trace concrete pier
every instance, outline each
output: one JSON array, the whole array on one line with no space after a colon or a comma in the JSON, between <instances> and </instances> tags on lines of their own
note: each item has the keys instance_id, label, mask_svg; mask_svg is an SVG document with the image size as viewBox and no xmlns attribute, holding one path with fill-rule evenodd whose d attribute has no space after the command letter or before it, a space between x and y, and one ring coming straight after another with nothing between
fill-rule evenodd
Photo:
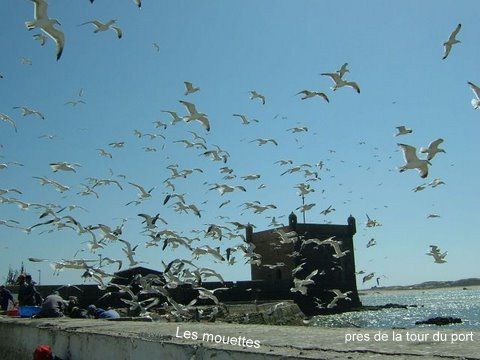
<instances>
[{"instance_id":1,"label":"concrete pier","mask_svg":"<svg viewBox=\"0 0 480 360\"><path fill-rule=\"evenodd\" d=\"M33 351L38 344L49 344L56 355L68 360L68 356L73 360L129 360L172 359L180 360L207 359L225 360L240 359L409 359L453 359L480 359L480 331L428 329L392 330L370 330L354 328L331 329L297 326L243 325L223 323L176 323L154 322L114 322L106 320L48 319L35 320L0 317L0 359L5 360L31 360ZM424 341L406 341L406 332L417 334L429 334L430 340ZM379 331L390 338L386 341L359 341L360 337L365 338L367 333L372 340ZM437 342L430 339L437 331L446 336L448 341ZM392 331L403 336L404 341L395 341L391 339ZM463 340L451 344L452 334L460 335ZM346 334L357 339L345 343ZM222 342L216 344L215 339Z\"/></svg>"}]
</instances>

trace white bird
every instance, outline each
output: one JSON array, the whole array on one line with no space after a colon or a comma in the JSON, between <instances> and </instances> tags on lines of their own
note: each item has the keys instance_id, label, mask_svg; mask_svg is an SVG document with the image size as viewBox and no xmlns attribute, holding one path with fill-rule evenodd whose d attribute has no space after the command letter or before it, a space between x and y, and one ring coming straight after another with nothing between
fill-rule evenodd
<instances>
[{"instance_id":1,"label":"white bird","mask_svg":"<svg viewBox=\"0 0 480 360\"><path fill-rule=\"evenodd\" d=\"M431 256L434 258L434 262L437 263L446 263L446 262L445 258L448 252L441 253L440 249L436 246L434 245L430 245L430 252L426 253L426 255Z\"/></svg>"},{"instance_id":2,"label":"white bird","mask_svg":"<svg viewBox=\"0 0 480 360\"><path fill-rule=\"evenodd\" d=\"M254 90L250 91L250 99L252 100L256 98L259 98L262 102L263 105L265 105L266 99L263 95Z\"/></svg>"},{"instance_id":3,"label":"white bird","mask_svg":"<svg viewBox=\"0 0 480 360\"><path fill-rule=\"evenodd\" d=\"M422 179L428 177L428 165L432 164L427 160L420 160L417 156L416 152L416 148L412 146L404 144L397 144L402 149L404 157L406 164L400 167L398 171L403 172L408 169L417 169Z\"/></svg>"},{"instance_id":4,"label":"white bird","mask_svg":"<svg viewBox=\"0 0 480 360\"><path fill-rule=\"evenodd\" d=\"M428 161L432 160L435 156L436 154L441 152L445 153L447 152L443 149L438 148L438 146L444 141L442 138L436 139L438 140L433 141L429 144L427 148L423 147L419 148L421 153L426 153L428 154L427 159Z\"/></svg>"},{"instance_id":5,"label":"white bird","mask_svg":"<svg viewBox=\"0 0 480 360\"><path fill-rule=\"evenodd\" d=\"M112 19L104 23L96 19L92 20L78 25L81 26L88 24L93 24L96 28L94 31L94 33L105 31L109 29L111 29L115 31L119 39L122 38L122 32L121 28L116 25L113 24L115 24L117 20L116 19Z\"/></svg>"},{"instance_id":6,"label":"white bird","mask_svg":"<svg viewBox=\"0 0 480 360\"><path fill-rule=\"evenodd\" d=\"M429 183L428 182L428 186L432 186L430 187L434 188L440 185L445 185L445 182L440 179L437 178L433 180Z\"/></svg>"},{"instance_id":7,"label":"white bird","mask_svg":"<svg viewBox=\"0 0 480 360\"><path fill-rule=\"evenodd\" d=\"M353 88L358 93L360 93L360 89L357 83L355 82L343 80L339 74L335 73L322 73L321 75L330 77L334 83L334 85L332 88L333 91L336 91L337 89L345 86Z\"/></svg>"},{"instance_id":8,"label":"white bird","mask_svg":"<svg viewBox=\"0 0 480 360\"><path fill-rule=\"evenodd\" d=\"M198 87L194 87L192 83L186 81L184 82L186 90L184 95L186 96L190 94L194 93L200 90L200 88Z\"/></svg>"},{"instance_id":9,"label":"white bird","mask_svg":"<svg viewBox=\"0 0 480 360\"><path fill-rule=\"evenodd\" d=\"M99 151L99 154L102 156L112 158L112 154L104 150L104 149L99 148L95 150Z\"/></svg>"},{"instance_id":10,"label":"white bird","mask_svg":"<svg viewBox=\"0 0 480 360\"><path fill-rule=\"evenodd\" d=\"M195 120L200 122L204 128L208 131L210 131L210 124L206 114L197 112L195 105L192 103L180 100L179 102L183 104L186 108L189 113L190 114L182 118L187 122L189 122Z\"/></svg>"},{"instance_id":11,"label":"white bird","mask_svg":"<svg viewBox=\"0 0 480 360\"><path fill-rule=\"evenodd\" d=\"M125 254L130 262L129 266L132 267L137 265L141 262L136 261L133 257L135 255L135 251L138 246L139 245L137 245L133 247L131 245L128 241L120 239L117 240L125 244L126 246L122 248L122 250Z\"/></svg>"},{"instance_id":12,"label":"white bird","mask_svg":"<svg viewBox=\"0 0 480 360\"><path fill-rule=\"evenodd\" d=\"M53 171L54 172L56 172L60 170L65 171L71 171L76 172L75 167L79 167L82 165L75 163L59 162L61 163L51 163L49 164Z\"/></svg>"},{"instance_id":13,"label":"white bird","mask_svg":"<svg viewBox=\"0 0 480 360\"><path fill-rule=\"evenodd\" d=\"M374 238L370 239L366 246L368 248L373 246L376 245L376 242Z\"/></svg>"},{"instance_id":14,"label":"white bird","mask_svg":"<svg viewBox=\"0 0 480 360\"><path fill-rule=\"evenodd\" d=\"M233 116L240 117L242 121L242 124L246 125L250 124L253 121L258 123L259 121L256 119L248 120L248 119L245 115L241 114L233 114Z\"/></svg>"},{"instance_id":15,"label":"white bird","mask_svg":"<svg viewBox=\"0 0 480 360\"><path fill-rule=\"evenodd\" d=\"M16 133L17 131L17 129L16 124L12 118L5 114L1 113L0 114L0 120L1 120L10 124L14 127L15 131Z\"/></svg>"},{"instance_id":16,"label":"white bird","mask_svg":"<svg viewBox=\"0 0 480 360\"><path fill-rule=\"evenodd\" d=\"M258 141L258 145L261 146L267 144L269 142L270 142L275 145L278 146L278 142L276 140L272 139L268 139L258 138L253 140L249 142L251 143L256 141L257 143Z\"/></svg>"},{"instance_id":17,"label":"white bird","mask_svg":"<svg viewBox=\"0 0 480 360\"><path fill-rule=\"evenodd\" d=\"M230 186L226 184L221 184L215 183L212 188L208 189L211 190L218 190L220 194L220 195L224 195L225 193L229 193L234 191L236 189L246 192L246 189L242 186Z\"/></svg>"},{"instance_id":18,"label":"white bird","mask_svg":"<svg viewBox=\"0 0 480 360\"><path fill-rule=\"evenodd\" d=\"M293 133L308 132L308 128L305 126L301 127L295 127L287 129L286 131L291 131Z\"/></svg>"},{"instance_id":19,"label":"white bird","mask_svg":"<svg viewBox=\"0 0 480 360\"><path fill-rule=\"evenodd\" d=\"M152 42L152 45L157 52L161 51L160 50L160 47L158 43L154 42L153 44Z\"/></svg>"},{"instance_id":20,"label":"white bird","mask_svg":"<svg viewBox=\"0 0 480 360\"><path fill-rule=\"evenodd\" d=\"M172 121L171 123L172 125L178 122L180 122L184 120L175 112L174 111L162 110L162 112L167 113L172 117Z\"/></svg>"},{"instance_id":21,"label":"white bird","mask_svg":"<svg viewBox=\"0 0 480 360\"><path fill-rule=\"evenodd\" d=\"M333 207L332 209L332 205L329 206L329 207L320 212L320 214L325 215L325 216L334 211L336 210Z\"/></svg>"},{"instance_id":22,"label":"white bird","mask_svg":"<svg viewBox=\"0 0 480 360\"><path fill-rule=\"evenodd\" d=\"M63 32L59 30L54 27L56 25L61 25L57 19L50 19L47 14L47 9L48 5L45 0L31 0L34 4L34 20L25 22L25 24L28 30L31 30L35 28L38 28L47 35L55 42L56 46L57 54L56 58L59 60L62 54L65 42L65 37Z\"/></svg>"},{"instance_id":23,"label":"white bird","mask_svg":"<svg viewBox=\"0 0 480 360\"><path fill-rule=\"evenodd\" d=\"M366 227L377 227L382 225L376 220L374 219L371 219L368 215L367 213L366 216L367 218Z\"/></svg>"},{"instance_id":24,"label":"white bird","mask_svg":"<svg viewBox=\"0 0 480 360\"><path fill-rule=\"evenodd\" d=\"M352 291L348 291L344 293L343 293L338 289L332 289L328 291L334 292L335 296L331 302L327 305L327 308L331 308L335 307L338 301L342 299L346 300L350 300L352 299L347 296L352 293Z\"/></svg>"},{"instance_id":25,"label":"white bird","mask_svg":"<svg viewBox=\"0 0 480 360\"><path fill-rule=\"evenodd\" d=\"M446 59L450 52L453 45L457 43L460 43L460 41L456 39L456 35L457 35L461 28L461 24L458 24L454 31L451 33L447 41L443 43L444 49L444 55L442 59Z\"/></svg>"},{"instance_id":26,"label":"white bird","mask_svg":"<svg viewBox=\"0 0 480 360\"><path fill-rule=\"evenodd\" d=\"M295 95L299 95L301 94L305 95L300 99L302 100L309 99L307 98L312 98L316 96L322 97L328 104L329 100L329 99L325 93L321 92L312 91L308 90L304 90L299 92Z\"/></svg>"},{"instance_id":27,"label":"white bird","mask_svg":"<svg viewBox=\"0 0 480 360\"><path fill-rule=\"evenodd\" d=\"M318 270L314 270L304 279L300 279L294 278L294 287L289 290L292 292L300 292L304 297L307 293L307 286L315 283L316 282L311 279L318 273Z\"/></svg>"},{"instance_id":28,"label":"white bird","mask_svg":"<svg viewBox=\"0 0 480 360\"><path fill-rule=\"evenodd\" d=\"M138 197L140 200L144 200L151 197L151 193L155 188L156 187L151 188L148 192L141 186L137 184L130 182L128 183L138 189L139 189L140 193L139 192Z\"/></svg>"},{"instance_id":29,"label":"white bird","mask_svg":"<svg viewBox=\"0 0 480 360\"><path fill-rule=\"evenodd\" d=\"M86 102L80 99L76 100L71 100L64 103L64 105L70 105L75 106L79 104L86 104Z\"/></svg>"},{"instance_id":30,"label":"white bird","mask_svg":"<svg viewBox=\"0 0 480 360\"><path fill-rule=\"evenodd\" d=\"M24 116L32 115L36 115L42 119L43 120L45 119L43 114L40 112L36 110L29 109L28 107L24 106L16 106L12 108L15 109L21 109L21 114Z\"/></svg>"},{"instance_id":31,"label":"white bird","mask_svg":"<svg viewBox=\"0 0 480 360\"><path fill-rule=\"evenodd\" d=\"M471 82L468 82L476 98L472 99L471 102L472 106L474 109L478 109L480 106L480 88Z\"/></svg>"},{"instance_id":32,"label":"white bird","mask_svg":"<svg viewBox=\"0 0 480 360\"><path fill-rule=\"evenodd\" d=\"M397 128L396 126L397 132L394 136L397 136L409 134L413 132L413 130L404 126L398 126Z\"/></svg>"},{"instance_id":33,"label":"white bird","mask_svg":"<svg viewBox=\"0 0 480 360\"><path fill-rule=\"evenodd\" d=\"M373 272L367 275L362 278L362 283L364 283L370 280L374 277L375 274Z\"/></svg>"}]
</instances>

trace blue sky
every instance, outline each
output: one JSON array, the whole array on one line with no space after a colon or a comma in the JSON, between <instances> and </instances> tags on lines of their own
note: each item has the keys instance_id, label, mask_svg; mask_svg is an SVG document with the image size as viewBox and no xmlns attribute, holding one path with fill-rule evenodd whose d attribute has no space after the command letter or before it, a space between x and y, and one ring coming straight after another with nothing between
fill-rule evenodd
<instances>
[{"instance_id":1,"label":"blue sky","mask_svg":"<svg viewBox=\"0 0 480 360\"><path fill-rule=\"evenodd\" d=\"M480 113L471 107L472 93L466 81L479 82L476 29L480 11L473 1L370 1L366 2L302 1L144 1L140 10L129 0L49 1L49 16L59 20L67 41L62 57L57 63L52 40L42 48L23 24L33 18L32 2L8 0L1 5L0 41L3 51L0 60L0 112L11 116L17 122L18 134L7 123L0 123L0 163L18 161L25 166L10 165L0 172L0 188L17 187L23 194L4 195L32 203L77 204L90 211L75 210L70 213L83 224L106 224L113 227L126 217L124 238L139 246L136 255L150 267L162 269L161 262L189 255L185 252L143 247L148 238L143 235L138 213L161 214L169 223L166 227L186 234L193 229L206 229L209 223L222 223L215 216L229 216L231 221L252 222L259 230L268 229L269 217L287 215L302 203L293 186L306 180L301 174L279 175L288 168L272 164L279 159L292 159L295 164L325 162L319 181L310 183L317 190L305 200L316 205L307 215L307 222L345 223L349 214L356 216L358 232L355 238L357 269L386 276L384 286L479 276L476 258L479 248L475 223L479 212L475 145ZM56 277L48 265L27 263L26 258L70 259L78 249L85 249L88 237L69 230L40 234L47 227L34 229L31 234L0 226L0 275L24 261L32 275L42 270L42 283L82 282L77 271L65 271ZM445 152L434 157L427 182L440 177L447 185L415 193L410 190L424 182L415 171L397 172L404 160L396 142L425 147L436 138L443 138ZM171 174L165 167L177 162L180 169L200 167L205 172L175 181L178 193L186 193L187 203L195 203L202 211L201 220L190 214L178 214L161 202L169 191L162 182ZM209 149L215 143L231 153L227 165L235 170L237 180L224 181L218 169L225 165L200 156L201 150L183 148L176 140L191 139L190 130L206 137ZM211 130L208 135L198 123L180 123L164 129L154 129L153 120L170 121L164 109L186 114L179 100L191 101L210 118ZM124 173L123 192L113 186L99 188L100 199L76 195L86 177L111 178ZM346 87L332 92L330 79L318 74L335 71L346 61L349 65L348 79L359 82L361 95ZM39 221L36 210L23 211L13 204L1 203L0 219L13 219L28 227ZM201 258L200 263L217 269L229 280L249 280L250 269L242 262L230 267ZM118 40L113 31L93 34L93 25L77 26L92 19L116 19L125 36ZM136 198L137 191L127 181L144 185L148 189L155 186L152 198L135 207L124 204ZM457 39L461 40L444 61L442 44L458 23L463 24ZM238 207L244 201L276 204L277 209L255 215ZM203 182L246 186L247 192L227 194L222 197ZM72 187L64 195L47 186L42 186L31 176L45 176ZM425 255L431 243L448 252L447 263L438 265ZM81 163L76 173L52 172L48 163L61 161ZM294 94L305 89L324 91L331 98L329 104L318 98L303 100ZM45 121L33 116L24 117L12 107L22 105L44 112ZM101 255L125 259L118 242L103 250ZM165 135L166 140L134 137L133 129ZM275 138L280 145L259 146L248 141L258 138ZM401 137L393 137L396 125L411 127L414 133ZM249 99L249 90L256 90L267 97L266 105ZM184 96L184 80L202 88L197 93ZM244 127L234 113L244 114L260 121ZM83 103L73 107L63 104L78 97L79 90L84 88ZM366 214L383 224L377 228L365 228ZM308 133L292 134L285 130L297 126L308 126ZM243 181L239 176L261 173L260 181ZM225 248L239 241L214 243L210 238L203 243ZM113 159L100 157L95 148L103 148L113 154ZM124 149L111 149L109 142L125 141ZM325 217L319 213L331 204L337 210ZM84 251L77 256L93 260L99 255ZM42 134L57 134L53 140L39 139ZM367 249L366 242L375 237L377 245ZM20 63L21 57L32 59L32 66ZM158 152L144 152L145 146L156 147ZM231 204L218 209L219 204L230 198ZM437 219L426 219L431 212L442 216ZM154 50L153 43L159 43L160 51ZM256 189L263 182L267 188Z\"/></svg>"}]
</instances>

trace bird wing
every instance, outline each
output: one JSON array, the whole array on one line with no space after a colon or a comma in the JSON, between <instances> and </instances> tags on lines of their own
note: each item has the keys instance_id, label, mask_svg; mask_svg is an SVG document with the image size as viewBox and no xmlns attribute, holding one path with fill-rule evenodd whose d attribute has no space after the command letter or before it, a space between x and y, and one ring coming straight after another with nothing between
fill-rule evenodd
<instances>
[{"instance_id":1,"label":"bird wing","mask_svg":"<svg viewBox=\"0 0 480 360\"><path fill-rule=\"evenodd\" d=\"M117 26L111 26L112 29L117 33L117 37L120 39L122 38L123 34L121 28Z\"/></svg>"},{"instance_id":2,"label":"bird wing","mask_svg":"<svg viewBox=\"0 0 480 360\"><path fill-rule=\"evenodd\" d=\"M207 131L210 131L210 124L208 118L204 116L199 117L201 118L195 119L200 122Z\"/></svg>"},{"instance_id":3,"label":"bird wing","mask_svg":"<svg viewBox=\"0 0 480 360\"><path fill-rule=\"evenodd\" d=\"M193 115L198 113L194 104L192 103L180 100L179 102L183 104L186 108L190 115Z\"/></svg>"},{"instance_id":4,"label":"bird wing","mask_svg":"<svg viewBox=\"0 0 480 360\"><path fill-rule=\"evenodd\" d=\"M404 156L404 158L407 163L411 162L415 162L419 160L416 154L416 148L412 146L404 144L398 144L402 149Z\"/></svg>"},{"instance_id":5,"label":"bird wing","mask_svg":"<svg viewBox=\"0 0 480 360\"><path fill-rule=\"evenodd\" d=\"M468 82L468 83L470 86L477 99L479 99L480 101L480 88L471 82Z\"/></svg>"},{"instance_id":6,"label":"bird wing","mask_svg":"<svg viewBox=\"0 0 480 360\"><path fill-rule=\"evenodd\" d=\"M329 103L329 99L325 93L320 92L316 94L321 97L328 103Z\"/></svg>"},{"instance_id":7,"label":"bird wing","mask_svg":"<svg viewBox=\"0 0 480 360\"><path fill-rule=\"evenodd\" d=\"M357 83L355 82L347 82L345 86L347 86L351 87L355 89L357 93L360 93L360 89Z\"/></svg>"},{"instance_id":8,"label":"bird wing","mask_svg":"<svg viewBox=\"0 0 480 360\"><path fill-rule=\"evenodd\" d=\"M62 54L65 42L65 37L63 32L57 29L50 23L48 23L41 28L43 32L49 36L56 44L57 56L57 60L59 60Z\"/></svg>"},{"instance_id":9,"label":"bird wing","mask_svg":"<svg viewBox=\"0 0 480 360\"><path fill-rule=\"evenodd\" d=\"M37 20L41 19L48 18L47 13L47 9L48 5L46 1L44 0L32 0L34 3L34 18Z\"/></svg>"},{"instance_id":10,"label":"bird wing","mask_svg":"<svg viewBox=\"0 0 480 360\"><path fill-rule=\"evenodd\" d=\"M130 182L128 183L135 187L139 189L142 193L147 193L143 187L134 183Z\"/></svg>"},{"instance_id":11,"label":"bird wing","mask_svg":"<svg viewBox=\"0 0 480 360\"><path fill-rule=\"evenodd\" d=\"M340 78L339 74L335 73L321 73L322 76L328 76L336 83L337 83L341 81L341 76Z\"/></svg>"},{"instance_id":12,"label":"bird wing","mask_svg":"<svg viewBox=\"0 0 480 360\"><path fill-rule=\"evenodd\" d=\"M441 138L431 142L428 146L428 148L429 150L438 149L438 147L444 140Z\"/></svg>"},{"instance_id":13,"label":"bird wing","mask_svg":"<svg viewBox=\"0 0 480 360\"><path fill-rule=\"evenodd\" d=\"M421 178L426 178L428 175L428 163L426 162L424 162L417 168L420 174Z\"/></svg>"},{"instance_id":14,"label":"bird wing","mask_svg":"<svg viewBox=\"0 0 480 360\"><path fill-rule=\"evenodd\" d=\"M461 24L458 24L454 31L451 34L448 41L452 41L455 40L456 35L458 34L461 28Z\"/></svg>"},{"instance_id":15,"label":"bird wing","mask_svg":"<svg viewBox=\"0 0 480 360\"><path fill-rule=\"evenodd\" d=\"M442 59L446 59L448 56L450 52L452 47L451 43L447 42L445 42L444 44L445 52L444 50L444 55Z\"/></svg>"},{"instance_id":16,"label":"bird wing","mask_svg":"<svg viewBox=\"0 0 480 360\"><path fill-rule=\"evenodd\" d=\"M102 26L103 24L104 26L104 24L100 22L101 21L95 19L95 20L88 21L81 24L78 26L82 26L88 24L93 24L98 28Z\"/></svg>"}]
</instances>

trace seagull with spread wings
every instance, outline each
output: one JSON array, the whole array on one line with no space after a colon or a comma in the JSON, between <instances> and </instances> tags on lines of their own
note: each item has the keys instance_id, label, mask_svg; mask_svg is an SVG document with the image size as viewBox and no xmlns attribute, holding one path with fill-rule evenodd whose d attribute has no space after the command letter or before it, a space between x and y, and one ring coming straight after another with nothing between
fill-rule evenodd
<instances>
[{"instance_id":1,"label":"seagull with spread wings","mask_svg":"<svg viewBox=\"0 0 480 360\"><path fill-rule=\"evenodd\" d=\"M304 96L300 99L302 100L309 99L307 98L312 98L316 96L322 97L328 104L329 100L329 99L326 94L322 92L318 92L309 90L303 90L299 92L295 95L299 95L301 94Z\"/></svg>"},{"instance_id":2,"label":"seagull with spread wings","mask_svg":"<svg viewBox=\"0 0 480 360\"><path fill-rule=\"evenodd\" d=\"M266 99L263 95L254 90L253 90L251 91L250 92L250 99L252 100L257 98L261 100L263 105L265 105Z\"/></svg>"},{"instance_id":3,"label":"seagull with spread wings","mask_svg":"<svg viewBox=\"0 0 480 360\"><path fill-rule=\"evenodd\" d=\"M21 115L23 116L36 115L42 119L43 120L45 119L44 115L40 112L36 110L30 109L28 107L24 106L16 106L12 108L15 109L20 109L21 111Z\"/></svg>"},{"instance_id":4,"label":"seagull with spread wings","mask_svg":"<svg viewBox=\"0 0 480 360\"><path fill-rule=\"evenodd\" d=\"M331 89L335 91L340 88L345 86L353 88L357 93L360 93L360 89L358 84L356 82L343 80L339 74L337 73L322 73L321 75L330 77L334 83L334 85Z\"/></svg>"},{"instance_id":5,"label":"seagull with spread wings","mask_svg":"<svg viewBox=\"0 0 480 360\"><path fill-rule=\"evenodd\" d=\"M208 131L210 131L210 124L206 114L202 113L199 113L196 109L195 105L192 103L180 100L179 102L183 104L186 108L189 113L190 114L182 118L187 122L189 122L195 120L200 122L204 128Z\"/></svg>"},{"instance_id":6,"label":"seagull with spread wings","mask_svg":"<svg viewBox=\"0 0 480 360\"><path fill-rule=\"evenodd\" d=\"M397 144L402 149L404 157L406 164L400 167L398 171L403 172L409 169L417 169L420 174L421 178L426 178L428 175L428 165L432 165L429 160L419 159L416 153L416 148L412 146L404 144Z\"/></svg>"},{"instance_id":7,"label":"seagull with spread wings","mask_svg":"<svg viewBox=\"0 0 480 360\"><path fill-rule=\"evenodd\" d=\"M443 149L438 148L438 146L444 141L442 138L436 139L438 140L433 141L429 144L427 148L423 147L419 148L421 153L426 153L428 154L427 159L428 161L432 160L435 156L436 154L441 152L445 153L447 152Z\"/></svg>"},{"instance_id":8,"label":"seagull with spread wings","mask_svg":"<svg viewBox=\"0 0 480 360\"><path fill-rule=\"evenodd\" d=\"M448 56L454 44L460 43L460 41L456 39L456 37L459 32L461 28L461 24L458 24L454 31L451 33L448 39L448 40L443 43L444 49L444 55L442 59L446 59Z\"/></svg>"},{"instance_id":9,"label":"seagull with spread wings","mask_svg":"<svg viewBox=\"0 0 480 360\"><path fill-rule=\"evenodd\" d=\"M63 32L59 30L54 27L56 25L61 25L57 19L50 19L47 14L48 3L44 0L31 0L34 4L34 20L25 22L25 25L29 31L36 28L38 28L47 35L55 42L56 46L57 54L56 58L59 60L62 54L65 42L65 37Z\"/></svg>"},{"instance_id":10,"label":"seagull with spread wings","mask_svg":"<svg viewBox=\"0 0 480 360\"><path fill-rule=\"evenodd\" d=\"M472 107L477 110L480 106L480 88L476 85L471 82L468 82L475 96L475 98L471 100Z\"/></svg>"},{"instance_id":11,"label":"seagull with spread wings","mask_svg":"<svg viewBox=\"0 0 480 360\"><path fill-rule=\"evenodd\" d=\"M14 128L15 132L17 132L17 129L16 124L12 118L5 114L4 113L0 113L0 120L1 120L12 125Z\"/></svg>"},{"instance_id":12,"label":"seagull with spread wings","mask_svg":"<svg viewBox=\"0 0 480 360\"><path fill-rule=\"evenodd\" d=\"M104 23L96 19L90 21L88 21L81 24L78 26L82 26L88 24L93 24L96 28L93 33L103 32L101 31L106 31L109 29L111 29L115 31L119 39L122 38L123 34L121 28L116 25L114 25L117 21L116 19L112 19Z\"/></svg>"},{"instance_id":13,"label":"seagull with spread wings","mask_svg":"<svg viewBox=\"0 0 480 360\"><path fill-rule=\"evenodd\" d=\"M190 94L194 93L200 90L200 87L194 87L192 83L186 81L184 82L186 90L184 95L186 96Z\"/></svg>"}]
</instances>

